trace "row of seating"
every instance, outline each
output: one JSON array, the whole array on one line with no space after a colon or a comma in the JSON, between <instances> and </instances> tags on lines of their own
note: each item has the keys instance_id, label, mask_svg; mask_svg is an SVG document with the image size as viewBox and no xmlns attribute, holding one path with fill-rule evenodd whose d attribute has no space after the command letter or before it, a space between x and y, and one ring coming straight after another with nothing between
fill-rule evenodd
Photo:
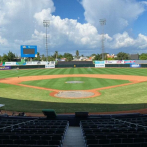
<instances>
[{"instance_id":1,"label":"row of seating","mask_svg":"<svg viewBox=\"0 0 147 147\"><path fill-rule=\"evenodd\" d=\"M12 123L9 118L8 121L5 117L5 120L0 120L0 122L7 122L6 127L4 127L0 128L0 146L5 147L9 147L7 146L13 147L13 146L17 147L22 146L31 147L29 146L44 147L46 146L51 147L61 147L63 143L64 137L67 129L69 125L68 121L64 121L48 120L25 120L24 122L22 121L16 121L12 120Z\"/></svg>"},{"instance_id":2,"label":"row of seating","mask_svg":"<svg viewBox=\"0 0 147 147\"><path fill-rule=\"evenodd\" d=\"M147 137L146 139L147 133L147 128L138 124L132 123L128 121L122 119L108 118L98 118L100 119L88 120L84 120L80 122L80 125L85 143L85 146L88 147L104 147L106 146L119 147L123 146L128 147L145 147L143 146L147 145ZM146 118L142 118L145 120L146 120Z\"/></svg>"}]
</instances>

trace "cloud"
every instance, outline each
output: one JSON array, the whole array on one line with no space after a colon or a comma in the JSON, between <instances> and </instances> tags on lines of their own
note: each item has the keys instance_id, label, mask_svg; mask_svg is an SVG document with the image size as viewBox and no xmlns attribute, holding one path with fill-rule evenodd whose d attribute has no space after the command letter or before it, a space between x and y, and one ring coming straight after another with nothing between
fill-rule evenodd
<instances>
[{"instance_id":1,"label":"cloud","mask_svg":"<svg viewBox=\"0 0 147 147\"><path fill-rule=\"evenodd\" d=\"M136 39L133 39L132 36L131 38L127 32L125 32L121 34L120 33L113 36L113 40L111 42L110 41L108 45L109 45L111 49L127 48L130 47L130 48L145 49L147 48L147 36L141 34L140 33Z\"/></svg>"},{"instance_id":2,"label":"cloud","mask_svg":"<svg viewBox=\"0 0 147 147\"><path fill-rule=\"evenodd\" d=\"M135 39L129 36L129 34L123 29L128 26L129 26L131 22L135 21L145 10L144 6L147 4L144 2L136 2L136 0L112 0L91 0L89 3L89 0L82 0L82 4L85 10L85 19L88 21L85 23L80 23L78 19L70 19L66 18L62 20L60 16L53 15L56 9L52 0L37 0L34 4L34 0L0 0L1 5L0 6L0 54L5 53L13 49L13 52L17 52L17 55L20 51L20 45L38 45L38 50L41 54L45 54L45 29L43 26L43 20L50 20L50 25L48 29L48 44L49 52L52 53L57 49L60 53L69 52L74 53L78 49L82 55L83 54L100 53L101 45L101 27L99 23L99 18L107 18L107 24L105 27L105 47L108 49L118 49L130 48L130 53L132 48L139 49L145 49L147 46L147 37L141 34ZM113 23L115 19L115 24Z\"/></svg>"},{"instance_id":3,"label":"cloud","mask_svg":"<svg viewBox=\"0 0 147 147\"><path fill-rule=\"evenodd\" d=\"M2 45L3 46L8 44L8 42L4 37L3 39L0 35L0 45Z\"/></svg>"},{"instance_id":4,"label":"cloud","mask_svg":"<svg viewBox=\"0 0 147 147\"><path fill-rule=\"evenodd\" d=\"M145 10L145 2L138 2L135 0L90 0L92 1L86 0L82 0L81 4L85 10L85 13L84 13L86 21L91 24L95 26L98 30L100 30L102 29L99 22L100 19L106 19L107 23L106 21L105 32L106 32L110 35L114 35L114 34L118 33L128 26L138 18Z\"/></svg>"}]
</instances>

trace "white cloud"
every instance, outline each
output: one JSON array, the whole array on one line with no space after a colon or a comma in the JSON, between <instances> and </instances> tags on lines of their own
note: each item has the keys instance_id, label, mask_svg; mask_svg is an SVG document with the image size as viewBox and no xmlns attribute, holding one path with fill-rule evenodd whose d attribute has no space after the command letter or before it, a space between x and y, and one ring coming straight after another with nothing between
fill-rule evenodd
<instances>
[{"instance_id":1,"label":"white cloud","mask_svg":"<svg viewBox=\"0 0 147 147\"><path fill-rule=\"evenodd\" d=\"M125 32L121 34L120 33L113 36L113 38L112 42L109 42L109 44L110 48L114 49L125 48L131 47L140 49L146 49L147 47L147 36L145 36L141 34L140 33L136 39L131 38L127 32Z\"/></svg>"},{"instance_id":2,"label":"white cloud","mask_svg":"<svg viewBox=\"0 0 147 147\"><path fill-rule=\"evenodd\" d=\"M82 0L82 2L81 3L85 10L85 13L84 13L86 21L98 28L98 30L102 30L101 29L99 21L101 19L106 19L107 22L105 27L105 31L110 35L110 34L113 35L121 31L122 30L138 18L145 10L145 3L138 2L135 0Z\"/></svg>"},{"instance_id":3,"label":"white cloud","mask_svg":"<svg viewBox=\"0 0 147 147\"><path fill-rule=\"evenodd\" d=\"M0 35L0 45L3 45L1 46L6 45L8 44L8 42L4 37L3 39Z\"/></svg>"},{"instance_id":4,"label":"white cloud","mask_svg":"<svg viewBox=\"0 0 147 147\"><path fill-rule=\"evenodd\" d=\"M49 52L54 52L54 50L58 50L60 52L73 52L77 49L84 52L82 54L86 53L88 54L92 52L100 53L101 43L101 29L99 23L100 18L107 18L107 24L105 27L105 44L106 48L111 49L119 49L126 48L130 47L130 49L134 48L145 49L147 46L147 36L141 35L140 33L136 39L130 37L128 33L124 31L120 31L127 26L143 13L145 9L144 6L147 3L143 2L140 3L135 0L90 0L83 0L82 4L85 10L85 17L88 22L83 24L78 22L78 20L65 18L66 19L61 19L61 17L53 15L53 12L55 12L55 8L54 4L52 0L38 0L34 2L34 0L0 0L0 24L3 28L0 28L0 52L6 52L13 49L13 51L18 53L20 49L20 45L24 44L33 45L37 45L40 53L45 53L45 29L43 26L43 20L50 20L50 25L48 29L49 45Z\"/></svg>"}]
</instances>

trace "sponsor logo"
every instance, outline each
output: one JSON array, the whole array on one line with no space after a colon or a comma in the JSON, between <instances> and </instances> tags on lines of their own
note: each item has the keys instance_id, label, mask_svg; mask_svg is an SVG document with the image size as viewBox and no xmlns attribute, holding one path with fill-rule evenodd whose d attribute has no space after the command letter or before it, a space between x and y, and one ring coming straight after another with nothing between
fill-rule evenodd
<instances>
[{"instance_id":1,"label":"sponsor logo","mask_svg":"<svg viewBox=\"0 0 147 147\"><path fill-rule=\"evenodd\" d=\"M95 64L105 64L105 61L95 61Z\"/></svg>"},{"instance_id":2,"label":"sponsor logo","mask_svg":"<svg viewBox=\"0 0 147 147\"><path fill-rule=\"evenodd\" d=\"M95 67L100 67L104 68L105 66L105 64L95 64Z\"/></svg>"},{"instance_id":3,"label":"sponsor logo","mask_svg":"<svg viewBox=\"0 0 147 147\"><path fill-rule=\"evenodd\" d=\"M138 68L142 66L139 64L131 64L130 67L134 68Z\"/></svg>"},{"instance_id":4,"label":"sponsor logo","mask_svg":"<svg viewBox=\"0 0 147 147\"><path fill-rule=\"evenodd\" d=\"M127 60L129 61L125 60L124 63L127 64L135 63L135 60Z\"/></svg>"},{"instance_id":5,"label":"sponsor logo","mask_svg":"<svg viewBox=\"0 0 147 147\"><path fill-rule=\"evenodd\" d=\"M12 68L9 66L2 66L1 65L0 70L8 70Z\"/></svg>"}]
</instances>

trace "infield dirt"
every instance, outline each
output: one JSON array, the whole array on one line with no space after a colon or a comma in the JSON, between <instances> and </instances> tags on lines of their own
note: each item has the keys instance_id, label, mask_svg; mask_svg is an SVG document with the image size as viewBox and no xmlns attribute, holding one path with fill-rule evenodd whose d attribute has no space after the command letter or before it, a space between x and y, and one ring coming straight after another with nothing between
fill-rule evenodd
<instances>
[{"instance_id":1,"label":"infield dirt","mask_svg":"<svg viewBox=\"0 0 147 147\"><path fill-rule=\"evenodd\" d=\"M100 95L102 94L98 91L101 90L108 89L118 87L134 84L138 83L145 82L147 81L147 77L143 76L139 76L125 75L109 75L103 74L105 75L97 74L92 74L94 75L88 74L74 74L72 75L45 75L35 76L19 77L10 78L0 79L0 83L10 84L19 86L28 87L32 88L45 90L52 91L50 94L51 96L56 97L55 95L60 92L62 91L66 91L68 90L63 90L53 89L41 87L34 86L21 84L21 82L28 81L40 80L49 79L58 78L73 77L77 77L98 78L108 79L112 79L127 80L131 82L119 85L105 87L93 89L91 90L79 90L81 91L92 92L95 94L89 97L81 97L84 98L90 98L95 97Z\"/></svg>"}]
</instances>

